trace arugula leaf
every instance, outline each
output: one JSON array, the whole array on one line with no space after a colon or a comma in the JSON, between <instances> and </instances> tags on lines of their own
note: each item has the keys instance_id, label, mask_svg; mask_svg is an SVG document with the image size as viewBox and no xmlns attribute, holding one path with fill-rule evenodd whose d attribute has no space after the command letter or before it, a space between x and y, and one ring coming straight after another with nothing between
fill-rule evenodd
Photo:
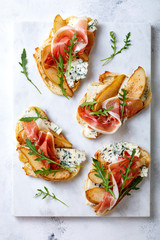
<instances>
[{"instance_id":1,"label":"arugula leaf","mask_svg":"<svg viewBox=\"0 0 160 240\"><path fill-rule=\"evenodd\" d=\"M119 96L120 101L121 101L123 102L119 104L122 106L121 115L121 121L123 122L124 107L127 105L126 101L130 98L126 98L126 97L128 93L129 92L124 89L121 89L122 93L123 94L119 93L120 97Z\"/></svg>"},{"instance_id":2,"label":"arugula leaf","mask_svg":"<svg viewBox=\"0 0 160 240\"><path fill-rule=\"evenodd\" d=\"M73 47L74 47L76 43L74 42L80 37L76 37L76 36L78 33L79 32L75 32L72 37L72 39L70 39L70 45L65 44L69 50L66 50L64 47L64 51L68 54L68 60L67 58L68 64L68 68L67 72L69 76L70 71L72 68L71 64L72 60L72 59L77 58L77 57L78 56L73 54L78 53L73 51Z\"/></svg>"},{"instance_id":3,"label":"arugula leaf","mask_svg":"<svg viewBox=\"0 0 160 240\"><path fill-rule=\"evenodd\" d=\"M104 108L99 110L95 112L91 112L88 114L92 115L95 115L100 116L100 115L104 116L108 116L108 112L112 110L113 108L113 106L109 107L111 108L105 109Z\"/></svg>"},{"instance_id":4,"label":"arugula leaf","mask_svg":"<svg viewBox=\"0 0 160 240\"><path fill-rule=\"evenodd\" d=\"M39 91L40 95L41 93L37 86L29 79L27 69L26 67L27 63L27 57L25 48L24 48L22 53L21 56L21 62L19 62L20 66L22 67L23 71L20 72L22 73L26 76L27 80Z\"/></svg>"},{"instance_id":5,"label":"arugula leaf","mask_svg":"<svg viewBox=\"0 0 160 240\"><path fill-rule=\"evenodd\" d=\"M64 96L69 100L68 96L66 95L65 90L66 90L63 85L64 81L64 66L63 59L61 54L59 54L59 60L58 62L56 58L53 59L56 61L57 65L58 75L58 77L60 81L60 83L58 84L60 87Z\"/></svg>"},{"instance_id":6,"label":"arugula leaf","mask_svg":"<svg viewBox=\"0 0 160 240\"><path fill-rule=\"evenodd\" d=\"M110 56L106 58L101 60L101 61L105 61L102 66L104 66L106 64L113 58L118 54L120 54L123 50L128 49L128 48L131 44L131 40L130 39L131 33L129 32L125 37L124 41L124 45L120 50L116 52L116 36L112 30L110 33L111 40L110 38L111 43L111 47L113 50L113 52Z\"/></svg>"},{"instance_id":7,"label":"arugula leaf","mask_svg":"<svg viewBox=\"0 0 160 240\"><path fill-rule=\"evenodd\" d=\"M133 149L131 157L129 161L128 167L123 166L126 170L125 175L123 174L121 170L120 171L121 174L123 179L123 183L120 190L120 194L121 196L123 189L124 191L124 186L127 180L130 179L135 178L132 176L128 176L130 172L131 171L135 171L131 168L132 162L133 164L133 159L135 155L136 151L136 149ZM129 158L125 156L125 158L129 159Z\"/></svg>"},{"instance_id":8,"label":"arugula leaf","mask_svg":"<svg viewBox=\"0 0 160 240\"><path fill-rule=\"evenodd\" d=\"M51 197L51 198L56 200L60 202L66 206L68 207L69 206L62 201L56 197L54 193L50 193L47 187L44 186L44 190L40 189L37 189L38 193L35 194L35 198L36 197L43 195L44 195L42 199L45 199L47 197Z\"/></svg>"},{"instance_id":9,"label":"arugula leaf","mask_svg":"<svg viewBox=\"0 0 160 240\"><path fill-rule=\"evenodd\" d=\"M41 174L43 176L47 176L52 173L54 174L51 176L55 176L56 172L64 170L62 169L46 169L42 167L41 170L37 170L33 172L36 174Z\"/></svg>"},{"instance_id":10,"label":"arugula leaf","mask_svg":"<svg viewBox=\"0 0 160 240\"><path fill-rule=\"evenodd\" d=\"M45 156L42 150L40 148L41 153L38 152L36 148L35 143L33 145L32 142L28 139L26 139L26 145L25 145L28 149L29 147L30 152L27 154L32 155L38 155L39 157L34 160L37 161L41 161L45 159L46 160L48 161L44 164L46 164L53 163L61 167L63 171L65 169L71 172L73 172L69 169L74 167L67 167L61 164L56 162Z\"/></svg>"},{"instance_id":11,"label":"arugula leaf","mask_svg":"<svg viewBox=\"0 0 160 240\"><path fill-rule=\"evenodd\" d=\"M85 102L79 106L84 107L85 107L85 109L89 108L90 111L90 109L94 110L94 106L97 102L95 99L91 102Z\"/></svg>"},{"instance_id":12,"label":"arugula leaf","mask_svg":"<svg viewBox=\"0 0 160 240\"><path fill-rule=\"evenodd\" d=\"M142 181L143 177L139 177L141 176L138 177L131 182L131 185L124 189L119 198L119 201L121 199L126 195L132 195L128 192L131 190L138 190L140 189L136 186Z\"/></svg>"},{"instance_id":13,"label":"arugula leaf","mask_svg":"<svg viewBox=\"0 0 160 240\"><path fill-rule=\"evenodd\" d=\"M20 121L24 121L29 122L33 120L36 121L38 119L46 119L47 121L47 117L46 116L42 116L42 115L35 107L34 109L37 115L38 116L33 117L23 117L20 119L18 120Z\"/></svg>"},{"instance_id":14,"label":"arugula leaf","mask_svg":"<svg viewBox=\"0 0 160 240\"><path fill-rule=\"evenodd\" d=\"M101 166L100 161L97 160L93 158L92 157L94 169L92 169L98 173L94 175L98 177L101 179L102 179L102 181L101 185L105 186L106 191L110 193L114 198L115 199L116 199L114 194L112 190L110 189L114 187L114 185L113 184L109 184L113 182L109 180L109 177L111 172L108 173L106 178L106 170L104 170L103 163Z\"/></svg>"}]
</instances>

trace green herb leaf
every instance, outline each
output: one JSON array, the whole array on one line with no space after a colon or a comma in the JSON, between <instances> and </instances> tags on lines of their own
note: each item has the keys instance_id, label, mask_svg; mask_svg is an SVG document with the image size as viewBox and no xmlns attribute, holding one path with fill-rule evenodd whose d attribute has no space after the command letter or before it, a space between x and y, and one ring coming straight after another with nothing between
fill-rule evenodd
<instances>
[{"instance_id":1,"label":"green herb leaf","mask_svg":"<svg viewBox=\"0 0 160 240\"><path fill-rule=\"evenodd\" d=\"M103 65L101 66L104 66L106 64L113 58L118 54L120 54L123 50L128 49L128 48L131 44L131 40L130 39L131 33L129 32L126 36L124 40L124 45L120 50L116 52L116 36L112 30L110 33L111 40L110 38L111 44L111 48L113 49L113 53L108 57L104 59L100 60L103 61L105 61Z\"/></svg>"},{"instance_id":2,"label":"green herb leaf","mask_svg":"<svg viewBox=\"0 0 160 240\"><path fill-rule=\"evenodd\" d=\"M38 170L34 171L35 174L39 174L43 176L47 176L52 173L54 174L51 176L55 176L56 173L63 170L64 169L46 169L42 167L41 170Z\"/></svg>"},{"instance_id":3,"label":"green herb leaf","mask_svg":"<svg viewBox=\"0 0 160 240\"><path fill-rule=\"evenodd\" d=\"M89 108L90 111L90 109L94 110L94 106L97 102L95 99L91 102L85 102L79 106L84 107L85 107L85 109Z\"/></svg>"},{"instance_id":4,"label":"green herb leaf","mask_svg":"<svg viewBox=\"0 0 160 240\"><path fill-rule=\"evenodd\" d=\"M24 48L23 51L21 55L21 62L19 62L20 66L22 67L23 71L20 72L22 73L26 76L27 80L39 91L40 95L41 93L37 86L29 79L27 69L26 67L27 63L27 58L26 51Z\"/></svg>"},{"instance_id":5,"label":"green herb leaf","mask_svg":"<svg viewBox=\"0 0 160 240\"><path fill-rule=\"evenodd\" d=\"M51 198L56 200L60 202L66 206L68 207L69 206L62 201L56 197L54 193L50 193L47 187L44 186L44 190L40 189L37 189L38 193L35 194L35 198L36 197L43 195L44 195L42 199L45 199L47 197L51 197Z\"/></svg>"},{"instance_id":6,"label":"green herb leaf","mask_svg":"<svg viewBox=\"0 0 160 240\"><path fill-rule=\"evenodd\" d=\"M63 85L64 81L64 66L63 59L60 53L59 55L59 60L58 62L56 58L53 59L56 61L57 65L58 75L58 77L60 81L60 83L58 84L60 87L62 91L62 94L69 100L68 96L66 95L65 90L66 90Z\"/></svg>"},{"instance_id":7,"label":"green herb leaf","mask_svg":"<svg viewBox=\"0 0 160 240\"><path fill-rule=\"evenodd\" d=\"M42 150L40 148L41 153L38 152L36 148L35 143L33 145L32 142L28 139L26 139L26 145L25 145L28 149L29 147L30 152L27 154L32 155L38 155L39 157L34 160L37 161L47 160L47 162L45 164L53 163L61 167L62 169L60 170L64 170L65 169L71 172L73 172L69 169L74 167L67 167L61 164L56 162L45 156Z\"/></svg>"},{"instance_id":8,"label":"green herb leaf","mask_svg":"<svg viewBox=\"0 0 160 240\"><path fill-rule=\"evenodd\" d=\"M121 199L126 195L132 195L128 192L131 190L138 190L140 189L136 186L142 181L143 177L139 177L141 176L138 177L131 182L130 186L129 186L122 191L124 192L121 192L121 194L119 198L119 201Z\"/></svg>"},{"instance_id":9,"label":"green herb leaf","mask_svg":"<svg viewBox=\"0 0 160 240\"><path fill-rule=\"evenodd\" d=\"M99 110L95 112L91 112L88 114L93 115L100 116L100 115L104 116L108 116L108 112L112 110L113 108L113 106L109 107L111 108L105 109L104 108Z\"/></svg>"},{"instance_id":10,"label":"green herb leaf","mask_svg":"<svg viewBox=\"0 0 160 240\"><path fill-rule=\"evenodd\" d=\"M121 174L123 179L123 183L120 190L120 197L124 189L124 186L127 180L133 178L133 176L128 176L131 170L132 171L134 170L131 168L132 162L133 164L133 159L135 155L136 151L136 149L133 149L131 157L129 161L128 167L124 167L126 168L125 176L124 173L123 175L121 170L120 172ZM126 157L127 159L129 158L127 157Z\"/></svg>"},{"instance_id":11,"label":"green herb leaf","mask_svg":"<svg viewBox=\"0 0 160 240\"><path fill-rule=\"evenodd\" d=\"M110 183L112 183L113 182L109 180L109 177L111 172L108 173L106 178L106 170L104 170L103 163L101 166L100 161L97 160L93 158L92 157L94 169L92 169L98 173L96 174L95 175L101 179L102 179L102 181L101 185L105 186L106 191L110 193L114 198L115 199L116 199L114 194L111 188L113 188L114 185Z\"/></svg>"},{"instance_id":12,"label":"green herb leaf","mask_svg":"<svg viewBox=\"0 0 160 240\"><path fill-rule=\"evenodd\" d=\"M123 119L124 109L125 105L127 105L126 101L130 98L126 98L126 97L128 93L129 92L124 89L121 89L122 93L119 93L120 97L119 96L120 101L121 101L123 102L119 104L122 106L121 115L121 120L123 123Z\"/></svg>"},{"instance_id":13,"label":"green herb leaf","mask_svg":"<svg viewBox=\"0 0 160 240\"><path fill-rule=\"evenodd\" d=\"M38 119L46 119L47 121L47 117L46 116L42 116L42 115L35 107L35 111L37 115L38 116L32 117L23 117L18 121L24 121L29 122L33 120L36 121Z\"/></svg>"},{"instance_id":14,"label":"green herb leaf","mask_svg":"<svg viewBox=\"0 0 160 240\"><path fill-rule=\"evenodd\" d=\"M69 76L70 71L72 68L71 63L74 58L77 58L77 52L75 52L74 53L73 48L76 43L74 42L80 37L76 37L76 36L78 33L79 32L75 32L72 37L72 39L70 39L70 45L65 44L69 50L66 50L64 47L64 51L68 54L68 60L67 58L68 64L68 68L67 72Z\"/></svg>"}]
</instances>

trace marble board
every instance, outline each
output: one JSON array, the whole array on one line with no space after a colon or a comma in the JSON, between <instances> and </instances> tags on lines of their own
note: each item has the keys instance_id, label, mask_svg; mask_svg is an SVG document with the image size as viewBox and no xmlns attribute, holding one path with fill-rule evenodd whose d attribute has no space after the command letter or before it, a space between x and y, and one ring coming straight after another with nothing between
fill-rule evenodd
<instances>
[{"instance_id":1,"label":"marble board","mask_svg":"<svg viewBox=\"0 0 160 240\"><path fill-rule=\"evenodd\" d=\"M142 66L145 70L148 77L151 81L151 28L149 24L115 23L99 23L95 44L92 50L90 57L89 71L86 80L82 80L80 85L73 98L68 101L63 97L53 94L46 86L43 82L37 69L35 61L33 57L34 49L40 45L48 36L49 32L52 27L52 22L17 22L14 26L14 50L13 54L14 96L13 102L14 108L14 127L24 110L30 106L37 106L43 109L55 123L61 127L66 138L73 143L73 147L82 150L86 150L87 159L84 166L75 178L67 182L53 183L27 176L22 168L23 164L18 159L18 154L16 151L16 139L14 143L13 160L13 215L18 216L35 216L39 217L56 216L73 216L91 217L96 216L91 207L87 206L85 203L84 183L91 165L91 158L100 146L114 142L125 141L136 143L143 148L150 152L150 124L151 111L150 106L125 123L125 124L118 132L113 135L104 135L95 140L89 140L84 138L81 133L83 128L76 122L76 110L79 102L86 91L88 84L94 81L98 81L99 75L107 71L131 74L138 66ZM112 212L105 217L150 217L150 176L140 184L140 191L132 191L132 195L124 198ZM114 31L117 36L117 49L123 45L123 40L128 32L131 32L132 47L118 55L107 65L102 67L102 63L100 60L110 55L112 51L110 44L110 39L109 32ZM21 69L18 63L23 49L26 49L28 61L28 68L29 76L40 89L42 93L42 95L27 81L24 75L20 73ZM45 186L70 207L67 207L56 201L49 199L41 200L41 197L35 198L34 196L38 188L42 188Z\"/></svg>"}]
</instances>

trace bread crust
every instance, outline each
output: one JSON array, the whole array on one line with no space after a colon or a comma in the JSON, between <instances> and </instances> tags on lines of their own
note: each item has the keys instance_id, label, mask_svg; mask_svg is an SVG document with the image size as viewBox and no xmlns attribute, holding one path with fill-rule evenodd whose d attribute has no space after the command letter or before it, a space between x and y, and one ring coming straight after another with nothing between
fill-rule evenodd
<instances>
[{"instance_id":1,"label":"bread crust","mask_svg":"<svg viewBox=\"0 0 160 240\"><path fill-rule=\"evenodd\" d=\"M26 173L26 175L30 176L44 179L50 181L67 181L76 176L80 170L80 167L77 167L77 171L75 172L70 173L68 170L64 170L55 174L55 176L52 176L52 174L50 174L47 176L43 176L39 174L35 174L34 171L37 170L32 164L34 160L35 159L31 159L31 156L27 153L29 152L28 148L25 147L25 141L23 140L22 133L23 130L21 126L19 120L16 125L15 134L16 134L17 144L17 150L19 154L19 160L24 163L24 164L23 168ZM50 132L56 140L56 136L60 138L63 143L61 144L65 144L64 148L72 148L72 144L68 142L64 135L61 133L58 135L57 135L51 131ZM30 110L34 110L35 108L43 115L41 116L45 116L49 122L51 122L46 113L41 109L33 106L28 109ZM39 168L37 169L41 169L42 165L41 167L40 162L35 162L39 164ZM33 158L38 158L35 156L33 156Z\"/></svg>"}]
</instances>

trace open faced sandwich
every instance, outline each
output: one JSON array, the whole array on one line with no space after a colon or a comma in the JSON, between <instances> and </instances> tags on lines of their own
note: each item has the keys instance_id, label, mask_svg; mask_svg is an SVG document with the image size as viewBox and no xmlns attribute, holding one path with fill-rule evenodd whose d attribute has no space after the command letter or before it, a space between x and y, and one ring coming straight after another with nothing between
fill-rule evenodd
<instances>
[{"instance_id":1,"label":"open faced sandwich","mask_svg":"<svg viewBox=\"0 0 160 240\"><path fill-rule=\"evenodd\" d=\"M85 191L87 202L93 209L97 215L104 215L110 212L126 195L130 195L130 190L138 190L137 185L141 182L144 177L147 177L149 164L150 164L150 157L148 153L137 145L132 143L124 142L121 142L112 144L103 147L95 153L95 158L93 158L93 162L85 184Z\"/></svg>"},{"instance_id":2,"label":"open faced sandwich","mask_svg":"<svg viewBox=\"0 0 160 240\"><path fill-rule=\"evenodd\" d=\"M42 178L46 180L53 181L65 181L70 179L77 175L80 169L80 165L82 161L86 161L85 152L76 149L72 149L72 144L66 139L62 133L62 129L54 123L50 121L47 115L40 108L36 107L31 107L27 109L21 119L17 122L16 129L17 149L19 153L19 160L24 163L23 169L25 170L26 174L30 176Z\"/></svg>"},{"instance_id":3,"label":"open faced sandwich","mask_svg":"<svg viewBox=\"0 0 160 240\"><path fill-rule=\"evenodd\" d=\"M99 77L99 82L94 82L88 87L87 92L81 101L77 113L77 119L80 124L84 126L83 131L83 136L90 139L92 138L96 138L102 134L112 134L116 132L122 125L126 120L132 117L141 110L145 108L151 101L152 95L149 82L142 67L138 67L131 76L116 73L106 72Z\"/></svg>"},{"instance_id":4,"label":"open faced sandwich","mask_svg":"<svg viewBox=\"0 0 160 240\"><path fill-rule=\"evenodd\" d=\"M44 42L41 47L36 47L34 57L36 61L38 69L43 80L47 86L52 92L56 94L61 95L72 97L74 92L77 88L80 82L80 80L86 78L88 68L89 54L93 46L97 27L97 19L93 20L87 17L77 17L73 16L68 18L64 20L60 15L56 15L54 22L54 26L50 32L49 36Z\"/></svg>"}]
</instances>

